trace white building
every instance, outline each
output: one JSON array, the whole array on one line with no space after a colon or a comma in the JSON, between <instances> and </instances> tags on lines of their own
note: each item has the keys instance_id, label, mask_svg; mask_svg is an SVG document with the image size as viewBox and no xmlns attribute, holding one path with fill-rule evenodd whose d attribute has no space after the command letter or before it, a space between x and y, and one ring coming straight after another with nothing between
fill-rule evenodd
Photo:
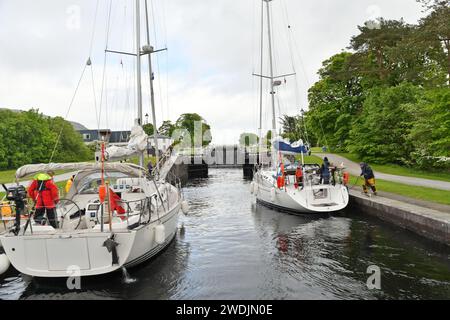
<instances>
[{"instance_id":1,"label":"white building","mask_svg":"<svg viewBox=\"0 0 450 320\"><path fill-rule=\"evenodd\" d=\"M171 146L174 142L174 140L169 137L161 135L159 135L157 136L158 144L158 148L160 152L161 153L162 153L166 152L170 145ZM155 140L154 136L149 136L149 150L152 149L154 150L155 148Z\"/></svg>"}]
</instances>

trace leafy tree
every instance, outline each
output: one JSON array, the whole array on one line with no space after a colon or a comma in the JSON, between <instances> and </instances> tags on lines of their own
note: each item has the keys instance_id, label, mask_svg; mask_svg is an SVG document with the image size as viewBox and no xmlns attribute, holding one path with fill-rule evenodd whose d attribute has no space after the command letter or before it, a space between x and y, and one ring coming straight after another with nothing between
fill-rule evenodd
<instances>
[{"instance_id":1,"label":"leafy tree","mask_svg":"<svg viewBox=\"0 0 450 320\"><path fill-rule=\"evenodd\" d=\"M80 135L73 129L72 125L61 118L50 118L40 114L38 110L32 110L25 112L15 112L8 110L0 110L0 169L15 169L25 164L40 163L47 163L51 160L57 162L82 161L92 159L93 155L84 144Z\"/></svg>"},{"instance_id":2,"label":"leafy tree","mask_svg":"<svg viewBox=\"0 0 450 320\"><path fill-rule=\"evenodd\" d=\"M433 10L429 15L420 21L419 37L422 43L428 45L430 51L435 53L433 57L438 61L446 72L448 77L448 83L450 86L450 1L436 1L430 4Z\"/></svg>"},{"instance_id":3,"label":"leafy tree","mask_svg":"<svg viewBox=\"0 0 450 320\"><path fill-rule=\"evenodd\" d=\"M409 141L414 147L414 151L411 155L413 162L411 164L426 168L431 166L450 168L450 90L443 88L429 90L419 99L417 103L410 106L410 111L413 115L414 119L409 135Z\"/></svg>"},{"instance_id":4,"label":"leafy tree","mask_svg":"<svg viewBox=\"0 0 450 320\"><path fill-rule=\"evenodd\" d=\"M147 125L146 123L143 127L144 132L149 136L152 136L154 133L154 128L153 124L149 123Z\"/></svg>"},{"instance_id":5,"label":"leafy tree","mask_svg":"<svg viewBox=\"0 0 450 320\"><path fill-rule=\"evenodd\" d=\"M332 57L323 63L323 68L318 72L321 78L309 91L309 111L306 115L306 124L310 131L314 132L321 144L326 144L333 148L342 149L346 148L346 143L353 119L357 113L361 110L364 99L364 93L360 78L353 70L352 60L353 55L347 52L343 52Z\"/></svg>"},{"instance_id":6,"label":"leafy tree","mask_svg":"<svg viewBox=\"0 0 450 320\"><path fill-rule=\"evenodd\" d=\"M59 135L59 140L56 149L54 146L54 153L53 162L76 162L94 159L91 151L84 143L80 134L75 130L71 124L60 117L47 119L50 130L58 137ZM51 160L49 159L45 161Z\"/></svg>"},{"instance_id":7,"label":"leafy tree","mask_svg":"<svg viewBox=\"0 0 450 320\"><path fill-rule=\"evenodd\" d=\"M189 134L190 134L191 138L192 146L208 146L211 142L211 134L210 130L211 128L201 116L195 113L188 113L186 114L182 114L177 121L175 125L176 129L186 129ZM200 132L196 132L197 129Z\"/></svg>"},{"instance_id":8,"label":"leafy tree","mask_svg":"<svg viewBox=\"0 0 450 320\"><path fill-rule=\"evenodd\" d=\"M420 94L420 89L408 83L405 83L398 86L389 88L383 87L378 87L371 90L364 104L362 112L358 119L355 122L350 134L348 147L351 152L357 154L366 161L380 163L394 163L403 164L407 163L409 154L413 151L413 147L408 138L408 133L412 126L413 116L410 109L410 104L417 103L417 98Z\"/></svg>"},{"instance_id":9,"label":"leafy tree","mask_svg":"<svg viewBox=\"0 0 450 320\"><path fill-rule=\"evenodd\" d=\"M253 133L243 133L240 135L239 144L242 146L250 146L257 145L259 142L259 136Z\"/></svg>"},{"instance_id":10,"label":"leafy tree","mask_svg":"<svg viewBox=\"0 0 450 320\"><path fill-rule=\"evenodd\" d=\"M169 120L165 120L167 121L164 121L160 128L158 130L159 134L170 137L172 136L174 129L175 131L175 125Z\"/></svg>"},{"instance_id":11,"label":"leafy tree","mask_svg":"<svg viewBox=\"0 0 450 320\"><path fill-rule=\"evenodd\" d=\"M362 26L358 26L360 34L351 38L351 49L355 50L354 60L357 65L360 72L367 77L372 78L374 82L380 84L389 81L391 85L397 84L395 77L391 79L392 73L392 69L396 66L390 62L388 54L390 49L394 47L406 37L411 32L412 26L407 24L402 20L386 20L380 17L377 22L369 21Z\"/></svg>"}]
</instances>

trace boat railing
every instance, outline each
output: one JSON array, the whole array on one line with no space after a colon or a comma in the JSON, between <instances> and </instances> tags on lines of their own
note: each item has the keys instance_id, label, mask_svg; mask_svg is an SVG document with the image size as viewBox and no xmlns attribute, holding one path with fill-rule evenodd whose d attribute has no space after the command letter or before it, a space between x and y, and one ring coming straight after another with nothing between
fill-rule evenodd
<instances>
[{"instance_id":1,"label":"boat railing","mask_svg":"<svg viewBox=\"0 0 450 320\"><path fill-rule=\"evenodd\" d=\"M156 213L160 220L161 209L164 205L164 202L168 202L169 193L167 191L165 200L156 193L148 197L137 200L117 200L116 205L120 206L125 212L119 214L116 210L109 212L108 208L110 207L107 200L103 204L99 204L96 214L96 225L100 224L101 231L109 231L104 226L109 223L109 218L118 218L122 220L130 230L142 225L148 224ZM0 233L4 232L24 235L28 229L31 234L34 234L33 225L33 220L35 216L35 208L26 203L25 209L20 212L20 220L17 216L17 211L14 203L0 203ZM78 230L82 224L83 218L90 219L85 209L82 210L78 204L72 200L68 199L61 199L56 208L56 230L65 230L65 225L69 220L71 224L70 230ZM47 217L47 225L51 225ZM139 219L132 219L137 216ZM111 223L116 223L116 221L111 221ZM16 228L18 224L21 228Z\"/></svg>"},{"instance_id":2,"label":"boat railing","mask_svg":"<svg viewBox=\"0 0 450 320\"><path fill-rule=\"evenodd\" d=\"M165 201L168 201L159 197L157 193L145 198L137 200L118 200L116 203L126 211L123 213L118 213L116 209L115 212L108 212L108 203L105 201L103 210L99 207L100 215L100 221L107 221L107 223L100 222L101 227L101 231L104 231L104 224L109 224L109 217L118 218L127 223L127 227L129 230L134 229L142 225L145 225L151 222L155 213L160 220L160 209ZM138 217L138 221L135 221L134 217Z\"/></svg>"}]
</instances>

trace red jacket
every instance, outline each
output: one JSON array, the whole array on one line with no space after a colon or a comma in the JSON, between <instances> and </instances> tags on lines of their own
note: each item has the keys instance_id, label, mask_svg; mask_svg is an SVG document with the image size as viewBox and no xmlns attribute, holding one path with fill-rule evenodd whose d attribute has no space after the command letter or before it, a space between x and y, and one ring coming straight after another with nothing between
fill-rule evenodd
<instances>
[{"instance_id":1,"label":"red jacket","mask_svg":"<svg viewBox=\"0 0 450 320\"><path fill-rule=\"evenodd\" d=\"M38 191L38 181L34 180L31 184L28 189L28 193L29 197L35 201L37 209L46 207L50 209L55 208L55 204L59 202L59 195L58 189L54 182L50 180L45 181L45 190Z\"/></svg>"}]
</instances>

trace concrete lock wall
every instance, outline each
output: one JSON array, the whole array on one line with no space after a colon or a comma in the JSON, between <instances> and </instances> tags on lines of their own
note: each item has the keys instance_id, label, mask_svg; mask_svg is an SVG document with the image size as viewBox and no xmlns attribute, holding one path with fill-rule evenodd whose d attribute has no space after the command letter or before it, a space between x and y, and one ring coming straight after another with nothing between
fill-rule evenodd
<instances>
[{"instance_id":1,"label":"concrete lock wall","mask_svg":"<svg viewBox=\"0 0 450 320\"><path fill-rule=\"evenodd\" d=\"M450 213L446 213L435 210L406 203L391 199L378 197L374 198L370 198L355 191L350 191L351 199L350 206L363 212L413 232L427 238L450 246Z\"/></svg>"}]
</instances>

